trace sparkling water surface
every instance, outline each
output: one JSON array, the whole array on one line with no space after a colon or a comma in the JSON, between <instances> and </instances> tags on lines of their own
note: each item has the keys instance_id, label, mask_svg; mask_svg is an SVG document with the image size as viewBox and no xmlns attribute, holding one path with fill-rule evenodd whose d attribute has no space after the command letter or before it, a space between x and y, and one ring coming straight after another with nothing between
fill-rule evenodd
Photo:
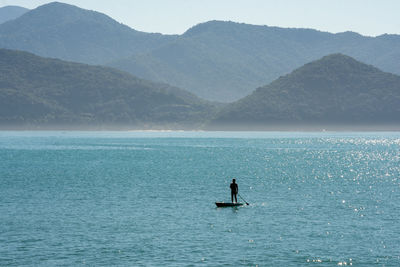
<instances>
[{"instance_id":1,"label":"sparkling water surface","mask_svg":"<svg viewBox=\"0 0 400 267\"><path fill-rule=\"evenodd\" d=\"M0 266L9 266L231 266L400 266L400 133L368 133L224 132L0 132ZM230 201L229 185L233 177L237 179L240 194L250 205L237 208L215 208L215 201Z\"/></svg>"}]
</instances>

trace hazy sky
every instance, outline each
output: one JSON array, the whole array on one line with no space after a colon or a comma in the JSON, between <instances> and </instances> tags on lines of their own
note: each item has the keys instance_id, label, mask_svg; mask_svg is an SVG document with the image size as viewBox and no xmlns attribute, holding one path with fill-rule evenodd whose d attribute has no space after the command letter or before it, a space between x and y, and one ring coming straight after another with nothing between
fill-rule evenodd
<instances>
[{"instance_id":1,"label":"hazy sky","mask_svg":"<svg viewBox=\"0 0 400 267\"><path fill-rule=\"evenodd\" d=\"M332 32L354 31L366 35L374 36L386 33L400 34L400 0L65 0L60 2L69 3L87 9L95 10L104 13L121 22L137 30L149 32L174 33L182 33L195 24L211 20L228 20L253 24L285 27L310 28ZM15 5L26 7L31 9L52 1L40 0L0 0L0 6Z\"/></svg>"}]
</instances>

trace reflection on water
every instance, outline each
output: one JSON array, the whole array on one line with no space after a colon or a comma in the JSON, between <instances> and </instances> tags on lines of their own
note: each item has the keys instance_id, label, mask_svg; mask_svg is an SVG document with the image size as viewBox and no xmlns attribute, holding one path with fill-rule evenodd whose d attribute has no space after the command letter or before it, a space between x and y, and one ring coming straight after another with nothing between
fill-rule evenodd
<instances>
[{"instance_id":1,"label":"reflection on water","mask_svg":"<svg viewBox=\"0 0 400 267\"><path fill-rule=\"evenodd\" d=\"M400 133L278 133L177 132L155 133L131 132L0 132L0 265L74 265L197 266L254 266L351 265L360 266L373 265L400 266L400 232L397 226L400 216ZM240 193L251 205L232 208L215 208L215 201L230 201L229 185L233 176L237 179Z\"/></svg>"}]
</instances>

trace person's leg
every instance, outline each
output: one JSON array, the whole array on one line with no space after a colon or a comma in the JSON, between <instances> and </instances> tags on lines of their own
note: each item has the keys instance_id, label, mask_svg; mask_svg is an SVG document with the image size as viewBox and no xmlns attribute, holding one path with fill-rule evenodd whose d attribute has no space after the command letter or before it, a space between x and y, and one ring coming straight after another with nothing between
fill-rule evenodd
<instances>
[{"instance_id":1,"label":"person's leg","mask_svg":"<svg viewBox=\"0 0 400 267\"><path fill-rule=\"evenodd\" d=\"M233 204L233 199L234 195L231 191L231 201Z\"/></svg>"},{"instance_id":2,"label":"person's leg","mask_svg":"<svg viewBox=\"0 0 400 267\"><path fill-rule=\"evenodd\" d=\"M235 201L237 204L237 194L233 195L235 196Z\"/></svg>"}]
</instances>

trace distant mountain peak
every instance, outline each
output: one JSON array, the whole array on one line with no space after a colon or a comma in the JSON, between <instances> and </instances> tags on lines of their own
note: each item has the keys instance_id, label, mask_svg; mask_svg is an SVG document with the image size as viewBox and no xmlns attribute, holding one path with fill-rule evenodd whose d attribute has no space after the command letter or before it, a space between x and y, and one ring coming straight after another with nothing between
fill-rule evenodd
<instances>
[{"instance_id":1,"label":"distant mountain peak","mask_svg":"<svg viewBox=\"0 0 400 267\"><path fill-rule=\"evenodd\" d=\"M9 6L1 7L0 10L0 24L5 22L11 20L15 19L19 17L25 13L29 11L29 9L23 7L11 5Z\"/></svg>"},{"instance_id":2,"label":"distant mountain peak","mask_svg":"<svg viewBox=\"0 0 400 267\"><path fill-rule=\"evenodd\" d=\"M81 8L75 5L70 4L56 1L48 3L39 6L35 9L38 10L49 9L53 10L60 9L64 10L68 9L73 10L78 10L85 11L83 10L89 11L89 10Z\"/></svg>"},{"instance_id":3,"label":"distant mountain peak","mask_svg":"<svg viewBox=\"0 0 400 267\"><path fill-rule=\"evenodd\" d=\"M43 23L51 24L52 23L57 23L55 24L70 22L74 22L78 20L85 20L89 21L102 19L108 22L117 22L110 17L102 13L95 11L85 9L69 4L58 2L53 2L46 4L42 5L31 11L25 15L32 17L35 21L39 21L43 18Z\"/></svg>"},{"instance_id":4,"label":"distant mountain peak","mask_svg":"<svg viewBox=\"0 0 400 267\"><path fill-rule=\"evenodd\" d=\"M205 22L201 23L200 23L188 29L183 35L184 36L191 36L199 34L206 32L213 31L211 32L227 31L234 28L234 26L238 26L240 25L245 26L258 27L262 27L264 26L253 25L242 23L235 22L231 21L213 20Z\"/></svg>"},{"instance_id":5,"label":"distant mountain peak","mask_svg":"<svg viewBox=\"0 0 400 267\"><path fill-rule=\"evenodd\" d=\"M218 116L215 124L233 126L239 123L252 125L257 128L268 127L272 125L372 125L399 125L400 99L400 77L392 74L383 72L376 68L358 61L344 54L332 54L307 64L265 86L259 88L252 94L227 106Z\"/></svg>"},{"instance_id":6,"label":"distant mountain peak","mask_svg":"<svg viewBox=\"0 0 400 267\"><path fill-rule=\"evenodd\" d=\"M1 9L20 9L29 10L29 9L19 6L13 5L8 5L0 8Z\"/></svg>"},{"instance_id":7,"label":"distant mountain peak","mask_svg":"<svg viewBox=\"0 0 400 267\"><path fill-rule=\"evenodd\" d=\"M373 66L360 62L353 58L344 54L340 53L336 53L325 56L318 60L313 61L304 65L304 66L297 69L292 74L296 74L300 73L302 75L314 74L319 73L323 75L348 75L350 70L360 72L366 73L370 72L381 71Z\"/></svg>"},{"instance_id":8,"label":"distant mountain peak","mask_svg":"<svg viewBox=\"0 0 400 267\"><path fill-rule=\"evenodd\" d=\"M80 8L74 5L69 4L60 2L49 2L51 3L44 4L37 7L37 8L31 11L39 12L37 11L49 10L54 11L61 10L64 12L67 10L79 10L84 11L85 9Z\"/></svg>"},{"instance_id":9,"label":"distant mountain peak","mask_svg":"<svg viewBox=\"0 0 400 267\"><path fill-rule=\"evenodd\" d=\"M320 63L330 62L332 63L336 62L342 64L351 63L364 64L347 55L340 53L334 53L332 54L326 55L319 59L306 64L306 65L310 65Z\"/></svg>"},{"instance_id":10,"label":"distant mountain peak","mask_svg":"<svg viewBox=\"0 0 400 267\"><path fill-rule=\"evenodd\" d=\"M21 35L30 35L35 31L36 31L35 35L45 33L58 36L58 38L67 34L77 32L75 28L88 31L101 27L108 29L111 27L118 27L121 29L135 31L126 26L122 25L110 17L100 12L88 10L69 4L58 2L52 2L40 6L35 9L31 10L13 21L0 26L0 33L7 34L11 33L15 36ZM89 31L86 35L91 35ZM32 39L36 37L28 37ZM68 27L73 27L73 32L72 29Z\"/></svg>"},{"instance_id":11,"label":"distant mountain peak","mask_svg":"<svg viewBox=\"0 0 400 267\"><path fill-rule=\"evenodd\" d=\"M360 37L364 36L356 32L350 31L346 31L344 32L340 32L335 34L336 36L340 36L355 37Z\"/></svg>"},{"instance_id":12,"label":"distant mountain peak","mask_svg":"<svg viewBox=\"0 0 400 267\"><path fill-rule=\"evenodd\" d=\"M387 34L387 33L376 37L383 40L398 41L400 40L400 35L396 34Z\"/></svg>"},{"instance_id":13,"label":"distant mountain peak","mask_svg":"<svg viewBox=\"0 0 400 267\"><path fill-rule=\"evenodd\" d=\"M72 7L77 7L71 4L64 3L62 2L54 1L46 4L41 5L41 7L57 6Z\"/></svg>"},{"instance_id":14,"label":"distant mountain peak","mask_svg":"<svg viewBox=\"0 0 400 267\"><path fill-rule=\"evenodd\" d=\"M29 51L41 56L58 58L70 61L76 61L84 63L100 64L121 58L125 58L140 51L147 51L168 42L172 37L140 32L118 22L105 14L95 11L83 9L73 5L57 2L53 2L38 7L26 13L15 20L9 21L0 25L0 47L21 50Z\"/></svg>"}]
</instances>

